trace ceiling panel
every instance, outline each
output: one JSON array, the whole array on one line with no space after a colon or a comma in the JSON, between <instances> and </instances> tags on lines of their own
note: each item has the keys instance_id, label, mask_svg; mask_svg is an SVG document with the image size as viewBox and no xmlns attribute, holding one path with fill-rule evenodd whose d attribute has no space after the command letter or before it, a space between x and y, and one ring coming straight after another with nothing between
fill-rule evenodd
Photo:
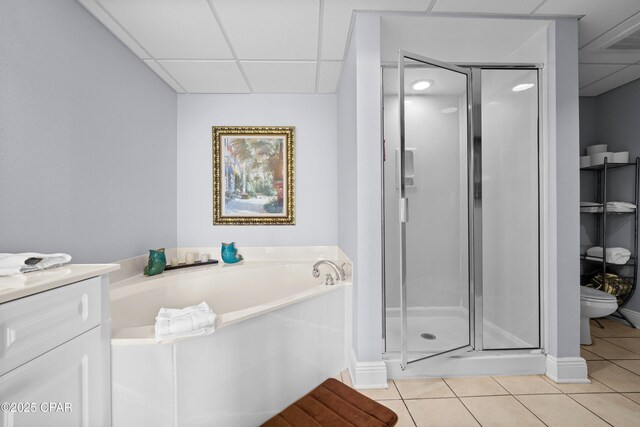
<instances>
[{"instance_id":1,"label":"ceiling panel","mask_svg":"<svg viewBox=\"0 0 640 427\"><path fill-rule=\"evenodd\" d=\"M527 14L532 12L544 0L484 0L480 1L476 0L438 0L432 10L435 12L464 12L487 13L512 13Z\"/></svg>"},{"instance_id":2,"label":"ceiling panel","mask_svg":"<svg viewBox=\"0 0 640 427\"><path fill-rule=\"evenodd\" d=\"M321 59L326 60L342 60L349 31L350 23L353 10L384 10L407 11L426 11L430 3L430 0L324 0L323 15L322 43L321 50Z\"/></svg>"},{"instance_id":3,"label":"ceiling panel","mask_svg":"<svg viewBox=\"0 0 640 427\"><path fill-rule=\"evenodd\" d=\"M108 29L137 56L143 59L149 58L150 56L126 31L101 8L95 0L78 0L86 9Z\"/></svg>"},{"instance_id":4,"label":"ceiling panel","mask_svg":"<svg viewBox=\"0 0 640 427\"><path fill-rule=\"evenodd\" d=\"M579 62L582 63L621 64L633 64L640 61L640 52L621 53L608 51L605 52L601 51L592 51L588 48L591 44L579 51Z\"/></svg>"},{"instance_id":5,"label":"ceiling panel","mask_svg":"<svg viewBox=\"0 0 640 427\"><path fill-rule=\"evenodd\" d=\"M303 62L263 62L243 61L241 64L255 93L315 93L315 88L317 63L315 61Z\"/></svg>"},{"instance_id":6,"label":"ceiling panel","mask_svg":"<svg viewBox=\"0 0 640 427\"><path fill-rule=\"evenodd\" d=\"M640 12L617 26L581 48L579 53L581 62L592 63L614 63L631 64L640 61L640 50L632 50L609 49L609 47L637 32L640 28Z\"/></svg>"},{"instance_id":7,"label":"ceiling panel","mask_svg":"<svg viewBox=\"0 0 640 427\"><path fill-rule=\"evenodd\" d=\"M259 1L251 0L211 0L214 7L222 21L224 28L237 55L238 59L247 60L317 60L318 29L319 23L319 0L263 0Z\"/></svg>"},{"instance_id":8,"label":"ceiling panel","mask_svg":"<svg viewBox=\"0 0 640 427\"><path fill-rule=\"evenodd\" d=\"M233 56L212 12L207 0L99 0L115 19L156 59L232 59Z\"/></svg>"},{"instance_id":9,"label":"ceiling panel","mask_svg":"<svg viewBox=\"0 0 640 427\"><path fill-rule=\"evenodd\" d=\"M549 0L535 12L541 14L559 14L586 15L579 22L579 46L582 47L632 15L640 11L640 0Z\"/></svg>"},{"instance_id":10,"label":"ceiling panel","mask_svg":"<svg viewBox=\"0 0 640 427\"><path fill-rule=\"evenodd\" d=\"M455 18L445 17L418 18L407 16L395 16L382 19L382 28L381 55L383 61L397 61L397 53L399 48L442 61L457 62L501 62L548 25L546 20L522 20ZM545 59L532 56L521 56L519 61L541 62Z\"/></svg>"},{"instance_id":11,"label":"ceiling panel","mask_svg":"<svg viewBox=\"0 0 640 427\"><path fill-rule=\"evenodd\" d=\"M249 93L250 91L236 62L232 61L181 61L163 60L158 62L188 93Z\"/></svg>"},{"instance_id":12,"label":"ceiling panel","mask_svg":"<svg viewBox=\"0 0 640 427\"><path fill-rule=\"evenodd\" d=\"M341 70L342 62L340 61L322 61L319 66L318 87L317 89L319 93L334 93L336 92Z\"/></svg>"},{"instance_id":13,"label":"ceiling panel","mask_svg":"<svg viewBox=\"0 0 640 427\"><path fill-rule=\"evenodd\" d=\"M640 78L640 65L631 65L615 73L581 89L580 90L580 96L596 96L635 80Z\"/></svg>"},{"instance_id":14,"label":"ceiling panel","mask_svg":"<svg viewBox=\"0 0 640 427\"><path fill-rule=\"evenodd\" d=\"M626 66L624 65L600 64L579 64L579 87L581 88L586 86L596 81L620 70Z\"/></svg>"},{"instance_id":15,"label":"ceiling panel","mask_svg":"<svg viewBox=\"0 0 640 427\"><path fill-rule=\"evenodd\" d=\"M145 60L144 62L153 70L171 87L178 93L186 93L185 89L181 86L177 82L171 75L167 73L163 67L154 60Z\"/></svg>"}]
</instances>

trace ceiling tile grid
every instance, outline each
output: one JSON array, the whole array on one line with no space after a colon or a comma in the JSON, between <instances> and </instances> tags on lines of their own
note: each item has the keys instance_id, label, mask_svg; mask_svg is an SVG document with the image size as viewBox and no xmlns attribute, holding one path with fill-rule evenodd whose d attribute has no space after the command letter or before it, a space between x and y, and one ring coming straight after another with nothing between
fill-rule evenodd
<instances>
[{"instance_id":1,"label":"ceiling tile grid","mask_svg":"<svg viewBox=\"0 0 640 427\"><path fill-rule=\"evenodd\" d=\"M242 73L236 61L220 61L204 60L194 61L172 60L158 60L158 64L184 88L189 93L249 93L250 89L246 82Z\"/></svg>"},{"instance_id":2,"label":"ceiling tile grid","mask_svg":"<svg viewBox=\"0 0 640 427\"><path fill-rule=\"evenodd\" d=\"M317 65L315 61L300 62L296 61L287 62L283 61L276 62L264 61L241 61L241 64L252 86L254 92L261 93L315 93Z\"/></svg>"},{"instance_id":3,"label":"ceiling tile grid","mask_svg":"<svg viewBox=\"0 0 640 427\"><path fill-rule=\"evenodd\" d=\"M266 1L246 0L211 0L213 7L222 21L226 32L239 60L316 60L319 28L320 0L270 0Z\"/></svg>"},{"instance_id":4,"label":"ceiling tile grid","mask_svg":"<svg viewBox=\"0 0 640 427\"><path fill-rule=\"evenodd\" d=\"M154 59L233 59L232 55L220 28L216 21L206 0L95 0L100 4L112 15L114 19L136 39Z\"/></svg>"},{"instance_id":5,"label":"ceiling tile grid","mask_svg":"<svg viewBox=\"0 0 640 427\"><path fill-rule=\"evenodd\" d=\"M332 93L336 91L354 10L416 12L425 13L583 15L579 22L580 93L584 96L595 96L633 80L640 65L640 50L620 51L606 48L625 35L640 28L640 0L318 0L77 0L178 93Z\"/></svg>"},{"instance_id":6,"label":"ceiling tile grid","mask_svg":"<svg viewBox=\"0 0 640 427\"><path fill-rule=\"evenodd\" d=\"M474 0L438 0L432 10L436 12L491 13L512 14L527 14L533 11L540 4L542 0L484 0L480 1Z\"/></svg>"},{"instance_id":7,"label":"ceiling tile grid","mask_svg":"<svg viewBox=\"0 0 640 427\"><path fill-rule=\"evenodd\" d=\"M616 72L626 67L626 65L606 64L579 64L579 88L583 88Z\"/></svg>"}]
</instances>

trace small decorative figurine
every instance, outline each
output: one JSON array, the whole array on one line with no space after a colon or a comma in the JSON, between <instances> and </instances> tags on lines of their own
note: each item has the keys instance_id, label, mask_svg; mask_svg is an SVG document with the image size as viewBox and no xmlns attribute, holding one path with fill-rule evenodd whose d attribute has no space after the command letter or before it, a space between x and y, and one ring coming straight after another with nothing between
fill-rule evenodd
<instances>
[{"instance_id":1,"label":"small decorative figurine","mask_svg":"<svg viewBox=\"0 0 640 427\"><path fill-rule=\"evenodd\" d=\"M161 274L165 270L166 264L166 257L164 251L165 251L164 247L156 250L150 250L149 252L148 265L144 268L143 273L147 276L151 276Z\"/></svg>"},{"instance_id":2,"label":"small decorative figurine","mask_svg":"<svg viewBox=\"0 0 640 427\"><path fill-rule=\"evenodd\" d=\"M230 243L222 243L221 252L222 259L225 263L230 264L236 263L243 260L243 257L237 253L237 249L235 246L235 241Z\"/></svg>"}]
</instances>

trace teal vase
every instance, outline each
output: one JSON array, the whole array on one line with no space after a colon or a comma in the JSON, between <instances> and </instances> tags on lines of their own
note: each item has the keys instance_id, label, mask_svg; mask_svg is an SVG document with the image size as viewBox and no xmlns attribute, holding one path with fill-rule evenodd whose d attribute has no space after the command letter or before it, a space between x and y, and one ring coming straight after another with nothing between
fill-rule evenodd
<instances>
[{"instance_id":1,"label":"teal vase","mask_svg":"<svg viewBox=\"0 0 640 427\"><path fill-rule=\"evenodd\" d=\"M157 250L150 250L149 252L148 265L144 269L144 275L149 276L157 275L162 273L165 269L166 265L166 257L164 252L164 248L161 248Z\"/></svg>"},{"instance_id":2,"label":"teal vase","mask_svg":"<svg viewBox=\"0 0 640 427\"><path fill-rule=\"evenodd\" d=\"M235 246L235 242L230 243L222 243L221 250L221 256L224 263L231 264L236 263L242 260L244 258L239 254L237 253L237 249Z\"/></svg>"}]
</instances>

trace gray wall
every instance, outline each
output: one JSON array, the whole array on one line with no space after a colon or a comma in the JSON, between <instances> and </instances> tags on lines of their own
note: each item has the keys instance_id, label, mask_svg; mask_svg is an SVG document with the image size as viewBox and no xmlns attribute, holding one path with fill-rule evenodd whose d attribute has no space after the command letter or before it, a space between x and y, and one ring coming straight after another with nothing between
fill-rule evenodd
<instances>
[{"instance_id":1,"label":"gray wall","mask_svg":"<svg viewBox=\"0 0 640 427\"><path fill-rule=\"evenodd\" d=\"M153 247L176 245L176 94L75 0L0 0L0 252L38 251L43 252L61 251L70 253L76 262L106 262L138 255Z\"/></svg>"},{"instance_id":2,"label":"gray wall","mask_svg":"<svg viewBox=\"0 0 640 427\"><path fill-rule=\"evenodd\" d=\"M609 144L609 151L629 151L631 160L640 155L640 122L638 114L640 110L640 80L637 80L593 98L581 98L581 110L580 114L581 128L581 150L592 144ZM610 195L609 199L633 202L634 183L633 168L613 170L609 175L610 181L608 188ZM619 246L629 248L633 247L633 216L611 215L608 224L610 237L606 243L610 246ZM595 242L594 228L591 224L594 220L590 218L583 218L583 232L581 236L581 244L583 248ZM583 197L588 196L593 184L588 181L593 178L584 176L589 173L582 172L581 187L581 193ZM625 307L640 312L640 291L632 299ZM631 273L632 269L624 272Z\"/></svg>"},{"instance_id":3,"label":"gray wall","mask_svg":"<svg viewBox=\"0 0 640 427\"><path fill-rule=\"evenodd\" d=\"M178 217L178 246L217 246L222 242L235 241L238 246L289 246L322 245L333 246L338 244L338 204L337 163L337 97L333 94L185 94L178 96L178 193L177 197ZM248 226L212 225L213 210L212 199L212 126L295 126L295 226Z\"/></svg>"}]
</instances>

